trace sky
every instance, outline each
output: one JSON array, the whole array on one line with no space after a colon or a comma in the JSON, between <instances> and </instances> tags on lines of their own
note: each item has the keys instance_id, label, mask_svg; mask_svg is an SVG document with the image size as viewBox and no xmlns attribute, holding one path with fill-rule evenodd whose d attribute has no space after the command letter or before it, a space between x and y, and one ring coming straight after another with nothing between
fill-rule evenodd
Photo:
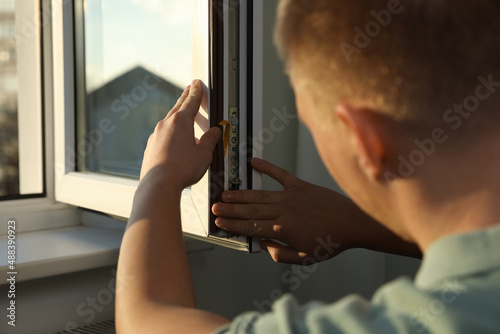
<instances>
[{"instance_id":1,"label":"sky","mask_svg":"<svg viewBox=\"0 0 500 334\"><path fill-rule=\"evenodd\" d=\"M192 81L192 21L191 17L192 9L191 1L181 0L86 0L85 18L86 42L86 58L87 86L90 91L136 66L140 65L158 74L177 85L183 88Z\"/></svg>"}]
</instances>

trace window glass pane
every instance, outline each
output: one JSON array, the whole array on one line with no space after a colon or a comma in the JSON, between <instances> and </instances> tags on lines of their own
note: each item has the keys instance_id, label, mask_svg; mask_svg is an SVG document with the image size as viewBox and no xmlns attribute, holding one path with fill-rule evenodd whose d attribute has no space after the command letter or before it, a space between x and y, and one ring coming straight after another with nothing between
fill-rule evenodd
<instances>
[{"instance_id":1,"label":"window glass pane","mask_svg":"<svg viewBox=\"0 0 500 334\"><path fill-rule=\"evenodd\" d=\"M76 15L77 62L79 73L77 87L78 123L77 149L78 169L84 171L138 178L144 150L148 139L158 121L162 119L174 104L184 88L191 82L192 54L192 38L191 1L181 0L88 0L77 2Z\"/></svg>"},{"instance_id":2,"label":"window glass pane","mask_svg":"<svg viewBox=\"0 0 500 334\"><path fill-rule=\"evenodd\" d=\"M0 0L0 148L0 197L4 198L19 195L19 167L18 136L17 92L17 87L18 83L16 57L14 0Z\"/></svg>"}]
</instances>

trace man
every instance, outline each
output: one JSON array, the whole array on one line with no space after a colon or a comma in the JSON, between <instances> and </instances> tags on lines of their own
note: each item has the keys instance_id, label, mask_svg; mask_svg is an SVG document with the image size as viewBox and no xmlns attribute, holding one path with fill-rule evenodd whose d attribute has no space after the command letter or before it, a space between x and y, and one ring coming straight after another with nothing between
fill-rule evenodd
<instances>
[{"instance_id":1,"label":"man","mask_svg":"<svg viewBox=\"0 0 500 334\"><path fill-rule=\"evenodd\" d=\"M222 135L218 129L211 129L196 143L192 130L202 93L200 82L194 81L150 138L145 154L140 183L119 259L119 276L134 272L135 279L117 291L117 328L119 333L336 333L500 333L500 179L497 175L500 162L500 137L499 126L500 88L500 2L489 0L471 2L443 0L397 1L283 0L280 5L276 38L279 49L288 67L301 118L311 130L324 163L340 185L356 204L325 189L306 184L267 162L255 159L253 167L276 178L286 189L282 192L228 192L212 210L219 215L218 224L225 229L285 242L286 246L267 240L263 245L277 261L299 263L313 251L317 235L334 235L343 248L364 247L418 256L420 250L425 256L415 282L400 279L381 288L370 302L353 295L331 305L312 304L300 307L290 295L280 299L269 314L247 313L232 322L213 314L197 310L181 236L179 202L182 189L196 182L204 173L211 160L213 148ZM288 220L287 211L301 212L299 205L291 206L295 197L306 194L316 200L301 203L306 213L301 220ZM312 205L317 205L324 213L314 216ZM376 220L393 232L378 226Z\"/></svg>"}]
</instances>

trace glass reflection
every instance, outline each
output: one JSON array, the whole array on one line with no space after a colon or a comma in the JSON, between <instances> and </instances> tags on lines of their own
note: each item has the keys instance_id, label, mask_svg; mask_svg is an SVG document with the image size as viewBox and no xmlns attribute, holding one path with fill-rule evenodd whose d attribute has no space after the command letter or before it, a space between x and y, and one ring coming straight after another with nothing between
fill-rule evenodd
<instances>
[{"instance_id":1,"label":"glass reflection","mask_svg":"<svg viewBox=\"0 0 500 334\"><path fill-rule=\"evenodd\" d=\"M148 138L158 121L162 119L174 104L185 86L191 81L192 47L191 1L179 0L88 0L83 3L84 74L79 82L77 89L86 93L78 104L81 108L78 117L78 132L77 151L80 170L138 178L143 154Z\"/></svg>"},{"instance_id":2,"label":"glass reflection","mask_svg":"<svg viewBox=\"0 0 500 334\"><path fill-rule=\"evenodd\" d=\"M18 111L17 100L18 84L16 38L15 19L15 0L2 0L0 3L0 199L6 199L10 196L19 195L19 158L18 135Z\"/></svg>"}]
</instances>

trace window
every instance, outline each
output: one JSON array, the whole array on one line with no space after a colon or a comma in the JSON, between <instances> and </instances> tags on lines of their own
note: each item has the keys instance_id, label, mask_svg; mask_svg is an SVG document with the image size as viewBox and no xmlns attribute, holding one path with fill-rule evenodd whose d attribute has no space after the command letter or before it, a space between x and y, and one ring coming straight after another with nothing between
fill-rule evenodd
<instances>
[{"instance_id":1,"label":"window","mask_svg":"<svg viewBox=\"0 0 500 334\"><path fill-rule=\"evenodd\" d=\"M138 1L134 0L80 0L73 2L54 2L53 17L55 122L56 198L62 202L124 218L129 217L143 153L148 138L157 122L169 111L186 85L194 78L200 78L206 83L209 94L209 112L199 111L210 123L196 127L197 136L202 135L204 127L217 125L221 120L230 120L231 138L227 156L223 154L222 142L218 147L211 168L199 183L184 191L181 204L183 230L186 234L242 250L252 250L251 241L244 237L228 236L216 228L210 207L225 188L249 188L259 182L258 178L252 179L247 157L257 154L252 147L252 133L257 125L248 103L252 94L250 53L251 1L191 0Z\"/></svg>"},{"instance_id":2,"label":"window","mask_svg":"<svg viewBox=\"0 0 500 334\"><path fill-rule=\"evenodd\" d=\"M51 63L51 14L50 0L35 0L25 1L3 0L0 3L0 144L0 186L3 190L0 196L0 221L5 222L13 218L19 222L16 226L16 232L22 232L76 225L80 223L74 208L54 201L54 182L52 92L52 76L42 74L51 72L51 67L45 67ZM0 224L0 236L7 233L7 224ZM7 178L9 186L5 185Z\"/></svg>"},{"instance_id":3,"label":"window","mask_svg":"<svg viewBox=\"0 0 500 334\"><path fill-rule=\"evenodd\" d=\"M9 200L25 197L35 197L42 196L44 192L42 122L41 63L40 30L26 30L27 25L35 20L35 14L38 7L29 2L17 3L13 0L3 0L0 7L0 153L0 199Z\"/></svg>"},{"instance_id":4,"label":"window","mask_svg":"<svg viewBox=\"0 0 500 334\"><path fill-rule=\"evenodd\" d=\"M191 81L193 34L191 18L192 7L184 1L162 1L158 2L126 0L81 0L75 2L76 19L75 28L77 46L76 57L77 65L77 117L77 170L138 179L144 150L149 136L153 131L155 126L175 104L184 89Z\"/></svg>"}]
</instances>

